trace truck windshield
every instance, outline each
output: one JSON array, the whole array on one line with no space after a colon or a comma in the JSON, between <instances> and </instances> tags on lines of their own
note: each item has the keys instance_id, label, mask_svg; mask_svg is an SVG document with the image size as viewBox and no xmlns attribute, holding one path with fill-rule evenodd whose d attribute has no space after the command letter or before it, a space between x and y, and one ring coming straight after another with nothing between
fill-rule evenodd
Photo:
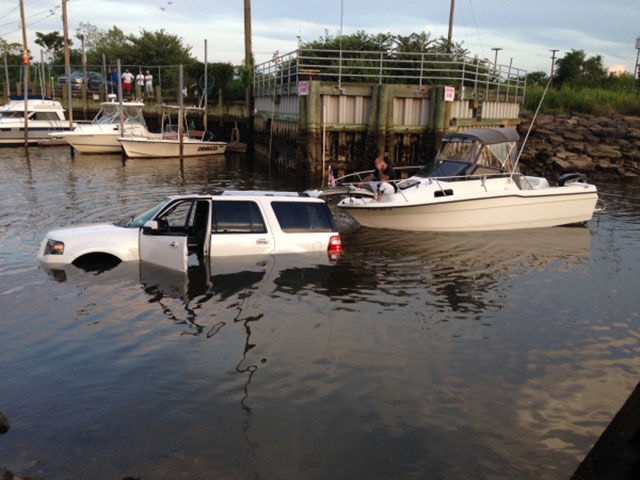
<instances>
[{"instance_id":1,"label":"truck windshield","mask_svg":"<svg viewBox=\"0 0 640 480\"><path fill-rule=\"evenodd\" d=\"M161 210L165 207L170 200L170 198L165 198L159 203L149 209L138 215L134 217L129 221L123 222L121 226L131 228L141 228L147 221L151 219Z\"/></svg>"}]
</instances>

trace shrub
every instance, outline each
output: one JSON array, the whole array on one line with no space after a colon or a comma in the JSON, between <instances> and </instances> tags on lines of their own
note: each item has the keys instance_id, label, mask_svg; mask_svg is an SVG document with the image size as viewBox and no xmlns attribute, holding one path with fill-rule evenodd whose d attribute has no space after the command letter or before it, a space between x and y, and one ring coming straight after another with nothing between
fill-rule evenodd
<instances>
[{"instance_id":1,"label":"shrub","mask_svg":"<svg viewBox=\"0 0 640 480\"><path fill-rule=\"evenodd\" d=\"M540 113L556 113L571 112L596 115L597 116L610 116L615 114L630 115L640 115L640 93L629 89L613 90L598 88L575 88L564 86L558 89L550 88L545 92L545 87L538 85L528 86L523 106L525 110L535 111L538 107L540 100L544 94L544 98L540 109Z\"/></svg>"}]
</instances>

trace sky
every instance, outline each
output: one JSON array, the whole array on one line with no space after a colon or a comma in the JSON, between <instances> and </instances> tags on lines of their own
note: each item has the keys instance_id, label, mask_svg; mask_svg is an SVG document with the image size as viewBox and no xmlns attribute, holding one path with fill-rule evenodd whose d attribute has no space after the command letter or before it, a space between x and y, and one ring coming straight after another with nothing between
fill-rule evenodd
<instances>
[{"instance_id":1,"label":"sky","mask_svg":"<svg viewBox=\"0 0 640 480\"><path fill-rule=\"evenodd\" d=\"M551 72L552 50L557 50L556 59L574 50L583 50L588 57L601 55L604 67L622 66L632 74L637 61L636 39L640 36L640 0L540 0L536 2L519 0L456 0L454 13L453 40L468 50L470 56L494 61L497 55L498 64L509 65L525 70ZM328 34L332 36L347 35L362 31L368 34L388 33L406 35L425 31L434 39L448 35L451 0L251 0L251 9L253 54L257 64L271 59L276 51L282 54L294 51L299 42L314 41ZM244 61L244 1L179 0L66 0L69 36L74 39L80 22L88 23L106 31L117 25L125 34L139 35L142 30L153 32L161 30L180 38L196 58L205 61L205 42L207 62L229 62L237 66ZM28 46L33 58L40 59L40 47L35 44L36 33L63 32L62 15L62 0L23 0ZM1 0L0 5L0 36L4 41L22 43L19 0Z\"/></svg>"}]
</instances>

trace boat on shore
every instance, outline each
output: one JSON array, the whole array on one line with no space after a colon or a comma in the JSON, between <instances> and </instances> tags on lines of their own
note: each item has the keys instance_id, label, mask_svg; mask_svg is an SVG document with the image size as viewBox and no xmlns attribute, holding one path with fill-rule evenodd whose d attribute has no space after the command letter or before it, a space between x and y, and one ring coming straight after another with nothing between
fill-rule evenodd
<instances>
[{"instance_id":1,"label":"boat on shore","mask_svg":"<svg viewBox=\"0 0 640 480\"><path fill-rule=\"evenodd\" d=\"M26 101L27 129L27 144L34 144L51 142L50 133L59 133L70 130L69 121L66 117L64 108L58 101L45 97L28 96L25 102L24 96L10 96L9 102L4 105L0 106L0 145L7 146L25 145L25 103Z\"/></svg>"},{"instance_id":2,"label":"boat on shore","mask_svg":"<svg viewBox=\"0 0 640 480\"><path fill-rule=\"evenodd\" d=\"M441 232L508 230L559 226L585 223L592 219L594 212L604 209L595 185L588 183L585 175L578 173L565 174L559 178L556 185L551 185L545 177L525 175L519 172L516 147L520 137L516 130L503 128L479 128L446 135L432 165L421 169L407 178L388 181L396 192L376 196L379 182L368 183L363 181L371 171L358 172L336 179L336 187L316 193L323 198L339 195L343 197L336 205L364 227Z\"/></svg>"},{"instance_id":3,"label":"boat on shore","mask_svg":"<svg viewBox=\"0 0 640 480\"><path fill-rule=\"evenodd\" d=\"M143 113L144 103L139 101L123 102L116 101L116 95L110 94L107 102L101 102L99 112L89 124L79 124L71 131L49 134L53 137L61 138L80 153L122 153L122 146L118 140L119 137L128 136L146 136L148 132Z\"/></svg>"},{"instance_id":4,"label":"boat on shore","mask_svg":"<svg viewBox=\"0 0 640 480\"><path fill-rule=\"evenodd\" d=\"M219 156L225 153L227 142L214 140L212 132L207 130L183 129L181 125L186 124L186 117L190 113L196 113L203 115L206 111L200 107L186 107L170 105L160 105L163 111L160 133L147 133L143 135L127 136L122 136L117 139L121 145L126 156L130 158L190 157L195 156ZM183 115L185 119L183 122L171 123L176 115Z\"/></svg>"}]
</instances>

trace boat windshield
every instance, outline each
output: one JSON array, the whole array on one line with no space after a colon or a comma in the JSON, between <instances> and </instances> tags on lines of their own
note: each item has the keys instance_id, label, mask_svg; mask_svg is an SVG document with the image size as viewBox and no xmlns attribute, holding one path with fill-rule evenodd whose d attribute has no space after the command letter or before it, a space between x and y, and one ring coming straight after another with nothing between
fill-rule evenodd
<instances>
[{"instance_id":1,"label":"boat windshield","mask_svg":"<svg viewBox=\"0 0 640 480\"><path fill-rule=\"evenodd\" d=\"M471 165L471 163L463 161L436 159L435 165L432 167L426 167L420 170L417 176L424 177L451 177L462 176Z\"/></svg>"},{"instance_id":2,"label":"boat windshield","mask_svg":"<svg viewBox=\"0 0 640 480\"><path fill-rule=\"evenodd\" d=\"M515 142L502 142L504 143L499 143L487 145L483 148L481 153L476 164L504 171L509 171L513 170L517 154Z\"/></svg>"},{"instance_id":3,"label":"boat windshield","mask_svg":"<svg viewBox=\"0 0 640 480\"><path fill-rule=\"evenodd\" d=\"M100 124L108 124L117 123L118 119L118 112L108 109L103 108L98 114L95 119L93 123Z\"/></svg>"},{"instance_id":4,"label":"boat windshield","mask_svg":"<svg viewBox=\"0 0 640 480\"><path fill-rule=\"evenodd\" d=\"M446 141L441 148L437 155L437 160L462 160L471 161L474 148L474 141L465 141L455 140L453 141Z\"/></svg>"},{"instance_id":5,"label":"boat windshield","mask_svg":"<svg viewBox=\"0 0 640 480\"><path fill-rule=\"evenodd\" d=\"M505 141L505 142L486 143L466 138L454 137L449 140L445 139L432 164L422 169L418 175L422 177L451 177L468 175L495 174L512 171L515 165L516 149L516 142Z\"/></svg>"},{"instance_id":6,"label":"boat windshield","mask_svg":"<svg viewBox=\"0 0 640 480\"><path fill-rule=\"evenodd\" d=\"M12 119L16 118L20 118L24 119L24 112L10 111L0 112L0 117L3 118L12 118Z\"/></svg>"},{"instance_id":7,"label":"boat windshield","mask_svg":"<svg viewBox=\"0 0 640 480\"><path fill-rule=\"evenodd\" d=\"M118 225L123 227L132 228L141 228L147 221L151 219L170 202L171 198L166 198L154 206L142 213L134 217L129 221L122 222Z\"/></svg>"},{"instance_id":8,"label":"boat windshield","mask_svg":"<svg viewBox=\"0 0 640 480\"><path fill-rule=\"evenodd\" d=\"M125 105L123 109L125 120L125 122L130 124L135 123L143 125L147 125L146 124L141 106Z\"/></svg>"}]
</instances>

